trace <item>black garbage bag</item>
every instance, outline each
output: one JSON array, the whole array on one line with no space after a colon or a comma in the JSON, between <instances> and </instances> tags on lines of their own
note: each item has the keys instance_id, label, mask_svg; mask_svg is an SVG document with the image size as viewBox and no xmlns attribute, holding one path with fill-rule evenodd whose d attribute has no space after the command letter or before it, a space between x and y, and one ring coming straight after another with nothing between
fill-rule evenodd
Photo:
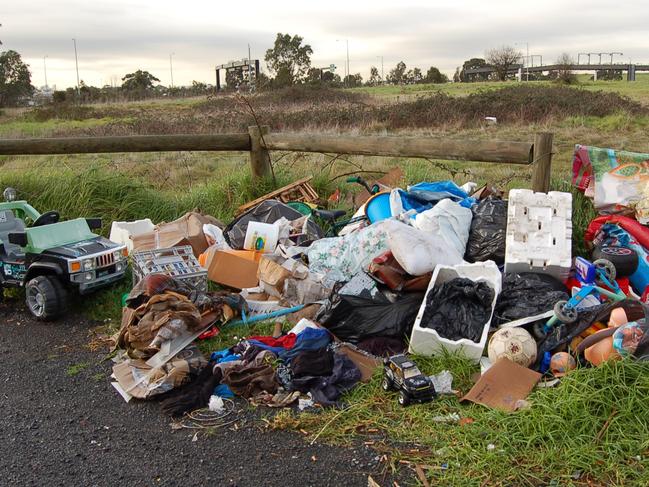
<instances>
[{"instance_id":1,"label":"black garbage bag","mask_svg":"<svg viewBox=\"0 0 649 487\"><path fill-rule=\"evenodd\" d=\"M290 221L296 220L304 216L300 212L277 200L266 200L233 220L223 231L224 237L229 246L237 251L243 249L248 223L252 221L271 224L284 217ZM324 234L319 226L310 219L307 225L308 235L304 236L304 240L313 240L322 238Z\"/></svg>"},{"instance_id":2,"label":"black garbage bag","mask_svg":"<svg viewBox=\"0 0 649 487\"><path fill-rule=\"evenodd\" d=\"M555 304L559 301L569 299L568 289L561 282L548 275L531 273L523 273L519 274L512 273L504 275L502 292L498 296L491 325L496 326L516 320L533 316L552 310Z\"/></svg>"},{"instance_id":3,"label":"black garbage bag","mask_svg":"<svg viewBox=\"0 0 649 487\"><path fill-rule=\"evenodd\" d=\"M355 276L346 284L334 290L328 302L321 308L316 316L315 320L330 330L337 338L354 343L373 337L391 337L400 338L410 333L423 298L423 293L408 293L398 294L382 288L370 277L363 273Z\"/></svg>"},{"instance_id":4,"label":"black garbage bag","mask_svg":"<svg viewBox=\"0 0 649 487\"><path fill-rule=\"evenodd\" d=\"M482 200L473 209L473 217L464 259L470 262L493 260L498 265L503 265L505 257L505 251L507 220L507 201L490 196Z\"/></svg>"},{"instance_id":5,"label":"black garbage bag","mask_svg":"<svg viewBox=\"0 0 649 487\"><path fill-rule=\"evenodd\" d=\"M456 278L442 284L431 291L426 300L426 307L420 325L425 328L434 329L441 337L452 340L467 338L476 343L480 341L485 325L490 319L491 313L491 307L494 297L494 290L484 281L475 281L465 278Z\"/></svg>"}]
</instances>

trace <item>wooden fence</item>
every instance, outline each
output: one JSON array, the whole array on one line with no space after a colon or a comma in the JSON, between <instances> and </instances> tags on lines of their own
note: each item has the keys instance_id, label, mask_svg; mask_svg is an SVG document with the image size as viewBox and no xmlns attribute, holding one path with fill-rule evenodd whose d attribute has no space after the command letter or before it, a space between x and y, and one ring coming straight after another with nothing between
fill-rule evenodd
<instances>
[{"instance_id":1,"label":"wooden fence","mask_svg":"<svg viewBox=\"0 0 649 487\"><path fill-rule=\"evenodd\" d=\"M247 133L204 135L152 135L25 139L0 139L0 155L23 155L179 151L245 151L250 153L251 172L254 178L266 177L272 172L269 151L275 150L286 151L419 158L481 162L533 165L532 186L533 191L548 192L550 183L553 133L538 133L533 142L465 140L419 136L359 136L273 133L265 126L252 126Z\"/></svg>"}]
</instances>

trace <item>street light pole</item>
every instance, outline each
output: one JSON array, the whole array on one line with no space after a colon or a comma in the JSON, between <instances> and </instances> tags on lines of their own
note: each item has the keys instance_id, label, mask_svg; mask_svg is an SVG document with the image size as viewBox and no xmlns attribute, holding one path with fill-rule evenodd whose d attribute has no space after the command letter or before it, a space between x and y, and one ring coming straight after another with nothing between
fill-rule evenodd
<instances>
[{"instance_id":1,"label":"street light pole","mask_svg":"<svg viewBox=\"0 0 649 487\"><path fill-rule=\"evenodd\" d=\"M351 73L350 72L349 53L349 42L347 38L346 41L346 51L347 73L349 77Z\"/></svg>"},{"instance_id":2,"label":"street light pole","mask_svg":"<svg viewBox=\"0 0 649 487\"><path fill-rule=\"evenodd\" d=\"M383 84L385 80L384 79L384 56L377 56L377 60L379 57L381 61L381 83Z\"/></svg>"},{"instance_id":3,"label":"street light pole","mask_svg":"<svg viewBox=\"0 0 649 487\"><path fill-rule=\"evenodd\" d=\"M348 74L349 76L349 40L345 39L345 43L347 44L347 61L345 64L345 77L343 80L343 84L347 85L348 84L347 79ZM342 41L342 39L336 39L336 43Z\"/></svg>"},{"instance_id":4,"label":"street light pole","mask_svg":"<svg viewBox=\"0 0 649 487\"><path fill-rule=\"evenodd\" d=\"M49 56L45 55L43 58L44 66L44 73L45 85L45 89L48 90L47 72L46 67L46 58Z\"/></svg>"},{"instance_id":5,"label":"street light pole","mask_svg":"<svg viewBox=\"0 0 649 487\"><path fill-rule=\"evenodd\" d=\"M172 88L174 88L173 73L172 56L176 53L170 53L169 57L170 69L171 87Z\"/></svg>"},{"instance_id":6,"label":"street light pole","mask_svg":"<svg viewBox=\"0 0 649 487\"><path fill-rule=\"evenodd\" d=\"M77 47L75 38L71 39L73 40L75 56L76 73L77 83L76 87L77 93L77 97L80 97L80 87L78 63Z\"/></svg>"}]
</instances>

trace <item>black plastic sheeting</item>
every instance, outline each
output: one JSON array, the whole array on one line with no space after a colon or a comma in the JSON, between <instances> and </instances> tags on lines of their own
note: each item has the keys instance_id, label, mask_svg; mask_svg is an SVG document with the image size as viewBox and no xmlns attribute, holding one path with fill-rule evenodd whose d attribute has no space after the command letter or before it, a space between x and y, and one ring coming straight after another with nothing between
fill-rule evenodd
<instances>
[{"instance_id":1,"label":"black plastic sheeting","mask_svg":"<svg viewBox=\"0 0 649 487\"><path fill-rule=\"evenodd\" d=\"M371 278L365 274L358 274L346 284L333 292L329 300L319 311L315 320L331 331L337 338L354 343L373 337L390 337L401 338L409 333L413 325L424 295L423 293L410 293L398 294L382 288Z\"/></svg>"},{"instance_id":2,"label":"black plastic sheeting","mask_svg":"<svg viewBox=\"0 0 649 487\"><path fill-rule=\"evenodd\" d=\"M569 299L568 289L561 282L548 275L529 273L516 274L512 273L504 275L502 291L498 297L492 322L493 326L536 315L552 310L556 302Z\"/></svg>"},{"instance_id":3,"label":"black plastic sheeting","mask_svg":"<svg viewBox=\"0 0 649 487\"><path fill-rule=\"evenodd\" d=\"M239 250L243 249L248 223L252 221L271 224L284 217L290 221L296 220L304 216L299 212L279 201L275 200L266 200L233 220L223 231L225 240L232 249ZM311 220L307 224L308 235L304 237L304 241L322 238L324 234L319 226Z\"/></svg>"},{"instance_id":4,"label":"black plastic sheeting","mask_svg":"<svg viewBox=\"0 0 649 487\"><path fill-rule=\"evenodd\" d=\"M492 303L494 298L494 290L484 281L477 282L464 278L456 278L442 284L431 291L426 300L426 307L420 325L425 328L434 329L441 337L452 340L467 338L476 343L480 341L485 325L490 320Z\"/></svg>"},{"instance_id":5,"label":"black plastic sheeting","mask_svg":"<svg viewBox=\"0 0 649 487\"><path fill-rule=\"evenodd\" d=\"M478 203L473 209L473 217L465 255L465 259L470 262L493 260L498 266L504 264L505 254L507 219L507 201L492 197L488 197Z\"/></svg>"}]
</instances>

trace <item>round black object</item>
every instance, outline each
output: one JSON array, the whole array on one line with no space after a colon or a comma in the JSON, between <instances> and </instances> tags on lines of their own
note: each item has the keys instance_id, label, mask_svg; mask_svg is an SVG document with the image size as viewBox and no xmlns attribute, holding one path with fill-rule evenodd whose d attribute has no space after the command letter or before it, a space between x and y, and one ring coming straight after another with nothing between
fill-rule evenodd
<instances>
[{"instance_id":1,"label":"round black object","mask_svg":"<svg viewBox=\"0 0 649 487\"><path fill-rule=\"evenodd\" d=\"M39 276L27 282L26 289L26 303L29 310L38 320L47 321L57 318L66 311L68 302L67 297L67 292L59 280L54 276Z\"/></svg>"},{"instance_id":2,"label":"round black object","mask_svg":"<svg viewBox=\"0 0 649 487\"><path fill-rule=\"evenodd\" d=\"M593 251L592 256L593 260L604 259L610 261L615 267L617 277L624 277L632 275L637 270L638 264L638 256L635 250L629 248L618 246L598 246Z\"/></svg>"},{"instance_id":3,"label":"round black object","mask_svg":"<svg viewBox=\"0 0 649 487\"><path fill-rule=\"evenodd\" d=\"M33 224L32 227L36 227L41 226L58 223L60 219L60 214L56 211L49 211L39 216Z\"/></svg>"}]
</instances>

